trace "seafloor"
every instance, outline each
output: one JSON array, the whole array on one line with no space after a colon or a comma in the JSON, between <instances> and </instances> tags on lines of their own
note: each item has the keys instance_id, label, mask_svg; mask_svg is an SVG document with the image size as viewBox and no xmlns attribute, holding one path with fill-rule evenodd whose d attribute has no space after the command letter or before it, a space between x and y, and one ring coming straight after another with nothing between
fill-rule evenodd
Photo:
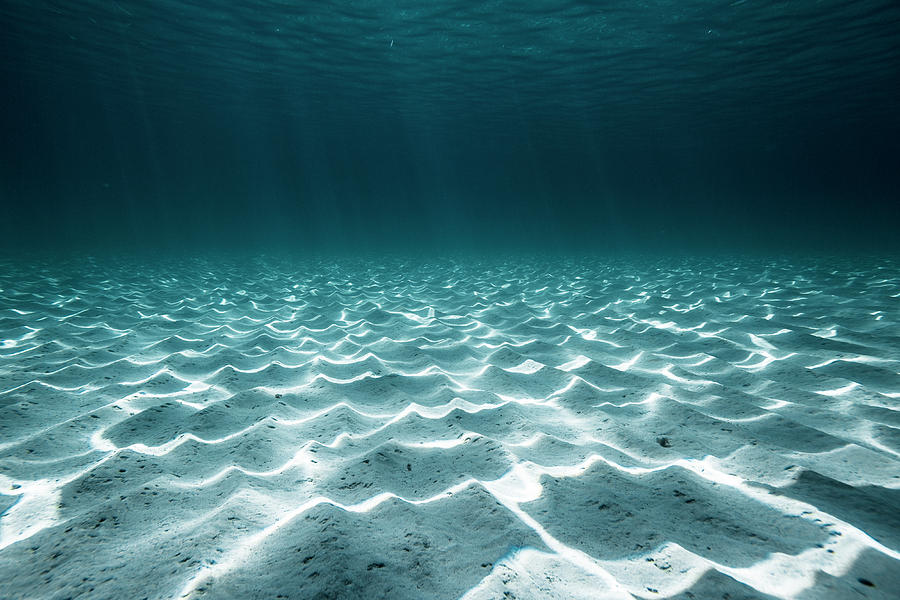
<instances>
[{"instance_id":1,"label":"seafloor","mask_svg":"<svg viewBox=\"0 0 900 600\"><path fill-rule=\"evenodd\" d=\"M293 261L270 258L253 261L204 260L141 262L134 260L4 261L0 273L0 599L327 598L805 598L895 598L900 584L900 275L896 261L865 259L561 259L405 261Z\"/></svg>"}]
</instances>

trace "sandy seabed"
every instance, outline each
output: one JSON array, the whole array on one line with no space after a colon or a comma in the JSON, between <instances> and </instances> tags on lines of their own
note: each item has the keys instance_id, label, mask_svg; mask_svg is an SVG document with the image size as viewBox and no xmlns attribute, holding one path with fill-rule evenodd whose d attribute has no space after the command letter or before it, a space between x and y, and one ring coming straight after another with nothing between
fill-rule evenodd
<instances>
[{"instance_id":1,"label":"sandy seabed","mask_svg":"<svg viewBox=\"0 0 900 600\"><path fill-rule=\"evenodd\" d=\"M630 260L290 261L271 258L244 262L203 260L151 263L98 260L0 263L0 599L356 598L420 599L653 598L897 598L900 580L900 267L894 260Z\"/></svg>"}]
</instances>

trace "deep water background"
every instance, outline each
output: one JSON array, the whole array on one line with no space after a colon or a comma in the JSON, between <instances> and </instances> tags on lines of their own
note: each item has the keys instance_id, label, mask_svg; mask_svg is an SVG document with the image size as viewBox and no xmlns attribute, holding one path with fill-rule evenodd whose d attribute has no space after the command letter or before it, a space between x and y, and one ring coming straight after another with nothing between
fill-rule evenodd
<instances>
[{"instance_id":1,"label":"deep water background","mask_svg":"<svg viewBox=\"0 0 900 600\"><path fill-rule=\"evenodd\" d=\"M143 2L4 0L0 4L0 249L11 254L67 250L112 251L284 250L297 252L521 249L533 251L896 251L900 213L900 110L900 4L894 1L751 2L667 1L632 2L210 1Z\"/></svg>"}]
</instances>

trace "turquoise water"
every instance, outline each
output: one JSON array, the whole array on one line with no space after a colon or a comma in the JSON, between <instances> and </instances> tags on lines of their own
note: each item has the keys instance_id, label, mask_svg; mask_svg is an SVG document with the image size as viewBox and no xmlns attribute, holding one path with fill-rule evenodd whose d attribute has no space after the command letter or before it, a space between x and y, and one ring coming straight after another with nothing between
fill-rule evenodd
<instances>
[{"instance_id":1,"label":"turquoise water","mask_svg":"<svg viewBox=\"0 0 900 600\"><path fill-rule=\"evenodd\" d=\"M900 4L894 0L555 2L196 0L2 0L0 15L0 599L517 599L728 598L807 600L895 597L900 585L900 235Z\"/></svg>"},{"instance_id":2,"label":"turquoise water","mask_svg":"<svg viewBox=\"0 0 900 600\"><path fill-rule=\"evenodd\" d=\"M385 2L381 0L308 2L167 0L161 3L86 0L78 3L9 0L0 4L3 23L0 194L6 205L0 240L6 251L81 248L96 252L236 250L359 252L393 249L408 253L503 249L662 252L687 248L701 252L786 251L897 250L900 114L897 110L900 8L893 0L760 3L655 0L622 6L603 2Z\"/></svg>"}]
</instances>

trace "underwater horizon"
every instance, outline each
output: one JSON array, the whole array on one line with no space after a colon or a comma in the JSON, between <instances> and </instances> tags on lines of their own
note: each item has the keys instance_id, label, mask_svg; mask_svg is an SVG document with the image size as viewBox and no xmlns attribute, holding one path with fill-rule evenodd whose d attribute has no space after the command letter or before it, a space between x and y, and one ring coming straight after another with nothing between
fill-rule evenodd
<instances>
[{"instance_id":1,"label":"underwater horizon","mask_svg":"<svg viewBox=\"0 0 900 600\"><path fill-rule=\"evenodd\" d=\"M0 246L5 252L204 251L346 252L492 251L631 252L695 249L699 252L897 250L900 126L897 34L900 10L891 0L758 3L657 0L643 3L550 2L244 2L170 0L155 4L87 0L76 5L47 1L2 1L0 197L4 199Z\"/></svg>"},{"instance_id":2,"label":"underwater horizon","mask_svg":"<svg viewBox=\"0 0 900 600\"><path fill-rule=\"evenodd\" d=\"M900 4L893 0L560 2L199 0L0 0L0 600L400 599L892 599L900 586Z\"/></svg>"}]
</instances>

